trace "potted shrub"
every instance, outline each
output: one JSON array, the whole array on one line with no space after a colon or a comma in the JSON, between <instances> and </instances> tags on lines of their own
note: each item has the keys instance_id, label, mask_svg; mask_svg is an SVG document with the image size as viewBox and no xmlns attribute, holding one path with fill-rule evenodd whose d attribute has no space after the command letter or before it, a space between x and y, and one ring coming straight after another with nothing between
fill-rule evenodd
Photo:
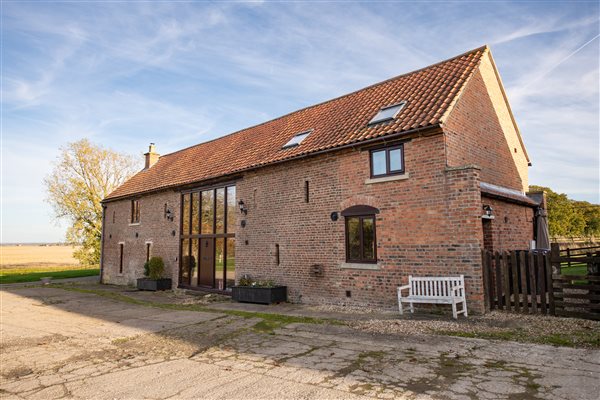
<instances>
[{"instance_id":1,"label":"potted shrub","mask_svg":"<svg viewBox=\"0 0 600 400\"><path fill-rule=\"evenodd\" d=\"M273 281L254 281L246 275L240 279L238 285L232 287L232 297L235 301L262 304L269 304L283 302L287 301L287 287L275 285Z\"/></svg>"},{"instance_id":2,"label":"potted shrub","mask_svg":"<svg viewBox=\"0 0 600 400\"><path fill-rule=\"evenodd\" d=\"M163 278L164 270L164 263L161 257L152 257L149 261L144 264L144 275L146 278L137 279L137 289L142 290L154 291L161 290L167 290L171 289L172 283L171 279Z\"/></svg>"}]
</instances>

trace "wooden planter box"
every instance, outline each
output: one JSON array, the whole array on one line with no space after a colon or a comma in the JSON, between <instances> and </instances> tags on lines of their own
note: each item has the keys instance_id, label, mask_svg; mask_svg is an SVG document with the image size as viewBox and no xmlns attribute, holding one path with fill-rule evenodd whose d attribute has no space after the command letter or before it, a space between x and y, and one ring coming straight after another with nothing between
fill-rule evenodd
<instances>
[{"instance_id":1,"label":"wooden planter box","mask_svg":"<svg viewBox=\"0 0 600 400\"><path fill-rule=\"evenodd\" d=\"M232 297L235 301L262 304L269 304L283 302L287 301L287 286L280 286L269 288L245 286L234 286L232 289Z\"/></svg>"},{"instance_id":2,"label":"wooden planter box","mask_svg":"<svg viewBox=\"0 0 600 400\"><path fill-rule=\"evenodd\" d=\"M163 279L155 280L148 278L141 278L137 280L137 289L140 290L152 291L165 290L170 290L172 286L172 279Z\"/></svg>"}]
</instances>

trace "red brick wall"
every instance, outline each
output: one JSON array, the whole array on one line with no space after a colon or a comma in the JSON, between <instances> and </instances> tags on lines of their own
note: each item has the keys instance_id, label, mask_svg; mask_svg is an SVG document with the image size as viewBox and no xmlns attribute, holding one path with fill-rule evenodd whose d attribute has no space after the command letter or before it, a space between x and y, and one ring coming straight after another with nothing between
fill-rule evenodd
<instances>
[{"instance_id":1,"label":"red brick wall","mask_svg":"<svg viewBox=\"0 0 600 400\"><path fill-rule=\"evenodd\" d=\"M236 248L237 277L247 274L257 279L272 279L288 286L290 298L294 302L350 304L396 307L396 287L406 281L409 274L422 275L466 274L470 305L475 311L482 311L480 245L482 241L480 213L479 170L472 168L446 170L443 135L415 139L405 144L405 152L407 179L381 183L366 184L369 172L369 151L349 150L263 169L246 174L237 186L237 196L248 204L247 227L238 229ZM344 269L345 259L344 218L332 222L329 214L360 203L378 208L377 222L378 270ZM309 271L312 264L324 265L324 277L311 277ZM304 180L310 181L310 203L304 203ZM276 265L275 244L280 245L280 265ZM346 291L351 291L351 298L346 298Z\"/></svg>"},{"instance_id":2,"label":"red brick wall","mask_svg":"<svg viewBox=\"0 0 600 400\"><path fill-rule=\"evenodd\" d=\"M489 60L484 60L481 69L475 72L444 125L444 130L446 134L448 166L458 166L468 164L475 164L481 167L481 181L486 182L519 190L524 192L528 191L528 168L526 159L515 129L507 109Z\"/></svg>"},{"instance_id":3,"label":"red brick wall","mask_svg":"<svg viewBox=\"0 0 600 400\"><path fill-rule=\"evenodd\" d=\"M130 214L131 200L124 200L107 203L105 214L103 268L104 283L119 284L135 284L135 279L143 276L143 268L146 258L146 242L152 242L150 256L161 256L165 263L165 274L173 280L176 288L178 275L179 205L179 194L172 191L140 197L140 224L130 224ZM124 242L123 274L119 273L119 242ZM164 207L166 203L175 216L173 223L164 217ZM175 236L171 235L174 229ZM113 222L113 212L115 217Z\"/></svg>"},{"instance_id":4,"label":"red brick wall","mask_svg":"<svg viewBox=\"0 0 600 400\"><path fill-rule=\"evenodd\" d=\"M530 242L533 238L533 225L534 211L532 208L502 201L501 200L488 198L484 196L481 203L492 206L494 218L490 223L491 239L494 251L520 250L530 248Z\"/></svg>"}]
</instances>

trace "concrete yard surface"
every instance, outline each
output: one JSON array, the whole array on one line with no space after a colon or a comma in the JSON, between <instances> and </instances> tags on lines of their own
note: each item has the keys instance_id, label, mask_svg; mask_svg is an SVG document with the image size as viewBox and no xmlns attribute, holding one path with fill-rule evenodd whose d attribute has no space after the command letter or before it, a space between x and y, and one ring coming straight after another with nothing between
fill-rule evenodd
<instances>
[{"instance_id":1,"label":"concrete yard surface","mask_svg":"<svg viewBox=\"0 0 600 400\"><path fill-rule=\"evenodd\" d=\"M222 311L209 312L162 309L110 299L92 294L47 287L14 287L1 290L1 367L0 398L5 399L56 399L60 398L103 399L126 398L178 399L193 398L216 399L354 399L363 398L434 399L597 399L600 388L600 350L582 349L442 336L396 336L365 333L344 325L274 322L251 316L238 316Z\"/></svg>"}]
</instances>

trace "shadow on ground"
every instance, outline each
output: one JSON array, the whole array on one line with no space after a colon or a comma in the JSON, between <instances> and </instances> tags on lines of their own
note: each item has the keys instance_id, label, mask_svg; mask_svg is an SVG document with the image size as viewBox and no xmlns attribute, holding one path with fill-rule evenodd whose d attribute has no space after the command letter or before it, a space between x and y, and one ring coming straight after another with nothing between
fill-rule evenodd
<instances>
[{"instance_id":1,"label":"shadow on ground","mask_svg":"<svg viewBox=\"0 0 600 400\"><path fill-rule=\"evenodd\" d=\"M3 398L111 398L118 397L187 398L194 397L217 398L444 398L459 399L497 398L516 399L596 399L600 373L599 351L440 336L397 336L368 334L331 321L285 316L270 317L221 305L208 305L220 310L208 310L205 304L190 303L188 310L167 294L131 293L130 301L120 297L123 293L110 287L83 287L84 292L47 287L4 289L2 293L1 393ZM105 290L105 295L89 294L85 290ZM143 306L148 301L161 302L159 307Z\"/></svg>"}]
</instances>

